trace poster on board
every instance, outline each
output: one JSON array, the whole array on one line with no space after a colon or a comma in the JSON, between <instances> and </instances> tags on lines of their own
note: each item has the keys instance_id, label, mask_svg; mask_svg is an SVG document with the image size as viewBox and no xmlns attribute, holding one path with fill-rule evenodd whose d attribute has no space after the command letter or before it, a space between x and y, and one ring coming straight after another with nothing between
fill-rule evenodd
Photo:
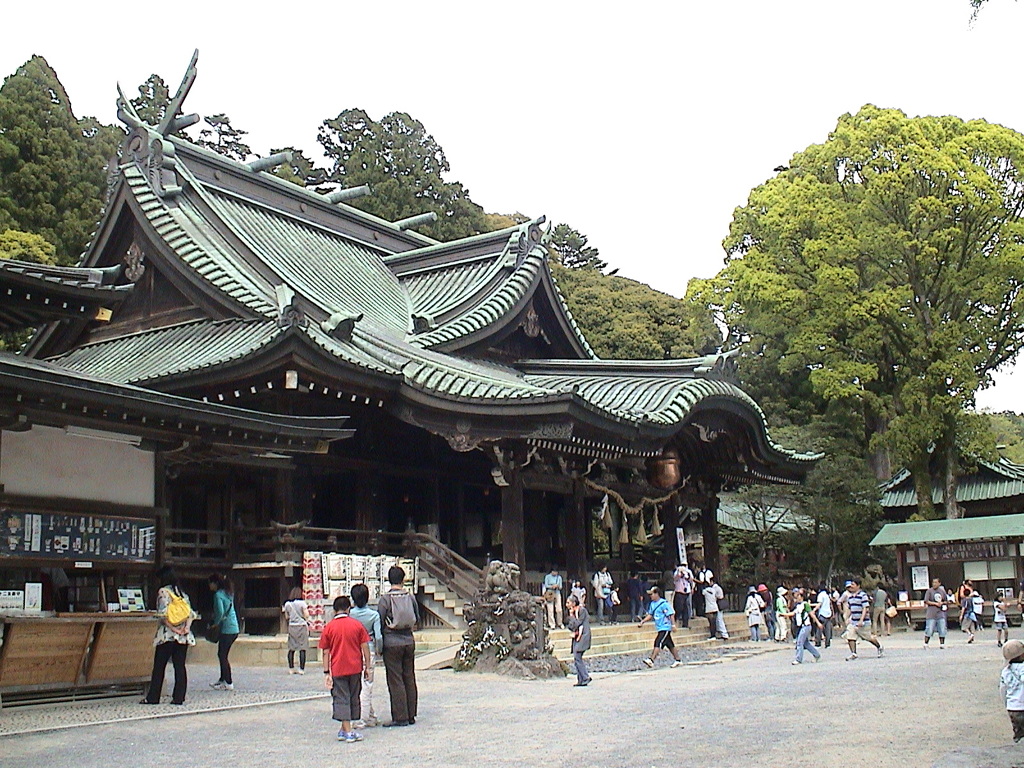
<instances>
[{"instance_id":1,"label":"poster on board","mask_svg":"<svg viewBox=\"0 0 1024 768\"><path fill-rule=\"evenodd\" d=\"M927 590L929 587L929 571L927 565L917 565L911 567L912 583L912 590Z\"/></svg>"},{"instance_id":2,"label":"poster on board","mask_svg":"<svg viewBox=\"0 0 1024 768\"><path fill-rule=\"evenodd\" d=\"M676 532L678 555L679 556L678 563L681 564L688 564L687 559L685 535L685 530L681 527L676 527Z\"/></svg>"}]
</instances>

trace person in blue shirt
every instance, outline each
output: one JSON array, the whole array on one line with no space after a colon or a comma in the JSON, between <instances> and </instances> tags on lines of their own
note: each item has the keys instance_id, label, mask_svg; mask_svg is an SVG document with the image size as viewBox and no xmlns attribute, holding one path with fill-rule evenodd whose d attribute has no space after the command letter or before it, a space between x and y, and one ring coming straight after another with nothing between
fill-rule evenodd
<instances>
[{"instance_id":1,"label":"person in blue shirt","mask_svg":"<svg viewBox=\"0 0 1024 768\"><path fill-rule=\"evenodd\" d=\"M377 659L381 657L383 649L383 639L380 615L377 609L368 606L369 590L366 584L358 583L351 587L351 598L354 604L348 615L362 623L370 638L370 667L368 675L363 676L360 698L362 719L355 721L354 728L375 727L379 722L373 707L373 667Z\"/></svg>"},{"instance_id":2,"label":"person in blue shirt","mask_svg":"<svg viewBox=\"0 0 1024 768\"><path fill-rule=\"evenodd\" d=\"M214 607L211 625L219 628L218 651L218 658L220 665L220 678L210 686L219 690L233 690L232 672L228 657L232 645L239 635L239 625L234 605L230 582L223 576L215 574L209 577L208 581L210 590L214 593Z\"/></svg>"},{"instance_id":3,"label":"person in blue shirt","mask_svg":"<svg viewBox=\"0 0 1024 768\"><path fill-rule=\"evenodd\" d=\"M653 668L655 660L662 649L668 649L674 660L670 666L674 668L680 666L681 662L678 651L675 647L671 635L673 624L674 611L671 605L662 597L660 589L656 586L650 588L649 593L652 599L648 612L638 624L641 628L649 619L653 619L657 633L652 651L650 656L642 660L647 667Z\"/></svg>"},{"instance_id":4,"label":"person in blue shirt","mask_svg":"<svg viewBox=\"0 0 1024 768\"><path fill-rule=\"evenodd\" d=\"M552 565L550 572L543 579L543 596L545 601L548 624L549 629L564 628L562 601L563 580L556 565Z\"/></svg>"}]
</instances>

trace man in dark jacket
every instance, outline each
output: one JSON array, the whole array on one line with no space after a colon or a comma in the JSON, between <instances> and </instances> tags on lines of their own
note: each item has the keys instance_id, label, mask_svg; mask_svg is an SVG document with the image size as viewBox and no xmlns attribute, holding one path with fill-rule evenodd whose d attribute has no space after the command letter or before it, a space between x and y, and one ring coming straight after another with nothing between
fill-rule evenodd
<instances>
[{"instance_id":1,"label":"man in dark jacket","mask_svg":"<svg viewBox=\"0 0 1024 768\"><path fill-rule=\"evenodd\" d=\"M381 597L378 604L383 636L383 656L391 705L392 721L383 727L414 725L418 707L418 693L414 668L415 650L414 628L419 622L419 609L414 596L404 589L405 572L401 567L392 566L387 574L391 589ZM411 620L402 620L408 616L412 610Z\"/></svg>"},{"instance_id":2,"label":"man in dark jacket","mask_svg":"<svg viewBox=\"0 0 1024 768\"><path fill-rule=\"evenodd\" d=\"M571 595L567 600L568 615L567 628L572 634L572 651L578 680L574 687L585 687L592 681L582 655L591 648L591 630L589 616L586 608L580 604L579 600L575 595Z\"/></svg>"}]
</instances>

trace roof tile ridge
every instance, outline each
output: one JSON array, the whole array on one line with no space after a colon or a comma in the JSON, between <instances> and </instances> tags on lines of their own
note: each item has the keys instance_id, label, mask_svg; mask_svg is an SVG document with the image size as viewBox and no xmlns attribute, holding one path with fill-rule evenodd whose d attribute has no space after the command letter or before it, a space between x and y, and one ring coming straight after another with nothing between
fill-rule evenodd
<instances>
[{"instance_id":1,"label":"roof tile ridge","mask_svg":"<svg viewBox=\"0 0 1024 768\"><path fill-rule=\"evenodd\" d=\"M267 318L197 318L165 326L143 329L119 336L101 339L78 346L59 356L46 359L49 360L60 359L79 350L100 348L99 347L126 340L156 335L162 333L182 330L190 326L212 326L224 324L273 324L274 320Z\"/></svg>"},{"instance_id":2,"label":"roof tile ridge","mask_svg":"<svg viewBox=\"0 0 1024 768\"><path fill-rule=\"evenodd\" d=\"M391 254L385 258L385 262L390 265L396 265L408 261L414 261L425 256L433 256L449 252L457 252L468 247L492 241L499 242L505 239L506 243L513 237L533 226L540 227L546 220L546 216L541 216L534 219L509 227L469 236L446 242L441 242L411 250ZM478 257L467 257L473 260L485 258L489 255L485 254ZM447 266L447 262L440 264L435 268L443 268Z\"/></svg>"}]
</instances>

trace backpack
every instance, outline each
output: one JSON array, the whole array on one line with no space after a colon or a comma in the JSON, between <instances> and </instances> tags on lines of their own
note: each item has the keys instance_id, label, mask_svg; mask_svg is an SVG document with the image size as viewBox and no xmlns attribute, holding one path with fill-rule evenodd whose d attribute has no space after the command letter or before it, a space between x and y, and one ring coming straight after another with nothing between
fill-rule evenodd
<instances>
[{"instance_id":1,"label":"backpack","mask_svg":"<svg viewBox=\"0 0 1024 768\"><path fill-rule=\"evenodd\" d=\"M395 630L410 630L414 628L417 622L414 596L407 592L391 594L391 615L387 622L388 629Z\"/></svg>"},{"instance_id":2,"label":"backpack","mask_svg":"<svg viewBox=\"0 0 1024 768\"><path fill-rule=\"evenodd\" d=\"M177 588L172 589L174 590L169 590L170 600L166 610L166 619L169 624L173 626L177 626L183 624L191 617L192 611L187 601Z\"/></svg>"}]
</instances>

